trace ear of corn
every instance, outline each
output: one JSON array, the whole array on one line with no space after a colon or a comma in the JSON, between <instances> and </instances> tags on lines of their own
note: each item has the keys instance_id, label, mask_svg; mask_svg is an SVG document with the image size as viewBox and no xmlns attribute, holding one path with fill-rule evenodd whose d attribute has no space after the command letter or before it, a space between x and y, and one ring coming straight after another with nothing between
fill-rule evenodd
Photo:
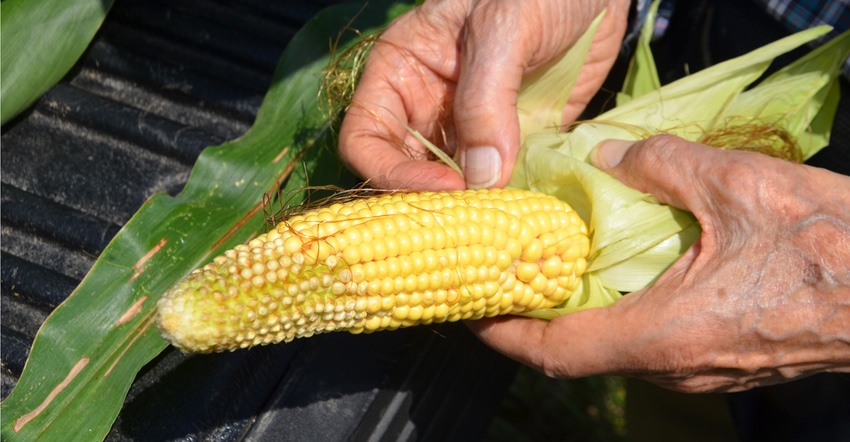
<instances>
[{"instance_id":1,"label":"ear of corn","mask_svg":"<svg viewBox=\"0 0 850 442\"><path fill-rule=\"evenodd\" d=\"M289 218L267 233L228 252L193 273L166 293L158 303L158 322L163 335L176 346L187 351L207 352L280 342L339 329L359 333L424 324L494 316L553 307L565 302L578 287L589 249L588 229L571 206L552 196L521 190L474 190L453 192L396 193L336 204Z\"/></svg>"},{"instance_id":2,"label":"ear of corn","mask_svg":"<svg viewBox=\"0 0 850 442\"><path fill-rule=\"evenodd\" d=\"M158 322L164 337L185 351L209 352L279 342L335 330L358 333L505 314L519 314L548 319L582 309L610 305L623 294L649 286L700 236L700 226L692 214L664 206L588 164L590 152L601 141L612 138L635 140L667 132L698 142L718 134L747 133L746 124L773 125L794 139L803 160L826 144L837 102L836 75L850 47L849 32L744 92L762 74L774 58L826 33L828 28L813 28L659 88L646 41L617 107L596 118L574 126L569 133L532 134L525 139L510 185L518 190L469 191L449 193L396 193L332 206L292 217L268 233L215 259L167 292L158 304ZM538 109L529 97L559 81L571 85L579 71L567 69L570 79L547 73L536 80L533 88L523 88L520 108ZM539 118L521 114L524 132L542 130ZM545 116L562 98L540 105ZM583 54L591 39L585 38L572 55ZM550 67L555 73L571 63L557 63Z\"/></svg>"}]
</instances>

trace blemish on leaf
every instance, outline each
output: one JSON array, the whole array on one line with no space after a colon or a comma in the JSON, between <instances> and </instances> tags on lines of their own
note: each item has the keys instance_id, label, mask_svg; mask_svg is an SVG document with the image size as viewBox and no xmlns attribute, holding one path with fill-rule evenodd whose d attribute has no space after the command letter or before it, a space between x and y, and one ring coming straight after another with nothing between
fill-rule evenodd
<instances>
[{"instance_id":1,"label":"blemish on leaf","mask_svg":"<svg viewBox=\"0 0 850 442\"><path fill-rule=\"evenodd\" d=\"M256 205L232 227L214 244L211 250L215 250L222 246L224 242L228 239L264 207L264 203L260 201L260 203Z\"/></svg>"},{"instance_id":2,"label":"blemish on leaf","mask_svg":"<svg viewBox=\"0 0 850 442\"><path fill-rule=\"evenodd\" d=\"M156 246L155 246L134 264L133 268L135 271L134 275L130 278L130 282L134 280L144 271L143 265L157 253L167 244L167 238L162 238Z\"/></svg>"},{"instance_id":3,"label":"blemish on leaf","mask_svg":"<svg viewBox=\"0 0 850 442\"><path fill-rule=\"evenodd\" d=\"M213 246L210 250L215 250L219 248L236 232L241 228L252 218L259 212L265 208L267 204L266 198L264 198L256 205L242 218L229 229ZM286 167L279 175L272 187L273 188L279 187L283 178L289 176L302 155L300 155L292 161ZM253 237L254 233L249 236Z\"/></svg>"},{"instance_id":4,"label":"blemish on leaf","mask_svg":"<svg viewBox=\"0 0 850 442\"><path fill-rule=\"evenodd\" d=\"M290 151L290 148L291 147L287 146L272 160L272 164L276 164L278 162Z\"/></svg>"},{"instance_id":5,"label":"blemish on leaf","mask_svg":"<svg viewBox=\"0 0 850 442\"><path fill-rule=\"evenodd\" d=\"M131 348L132 348L136 341L149 330L155 322L156 317L155 313L139 330L128 343L121 353L122 354L118 355L103 375L103 379L104 378L108 377L111 372L127 352Z\"/></svg>"},{"instance_id":6,"label":"blemish on leaf","mask_svg":"<svg viewBox=\"0 0 850 442\"><path fill-rule=\"evenodd\" d=\"M43 411L47 408L54 398L66 388L90 361L90 358L84 357L79 360L71 369L66 377L52 390L41 404L33 410L17 419L13 428L16 433L20 431L25 425L34 419Z\"/></svg>"},{"instance_id":7,"label":"blemish on leaf","mask_svg":"<svg viewBox=\"0 0 850 442\"><path fill-rule=\"evenodd\" d=\"M142 311L142 306L143 302L147 299L147 296L143 296L135 302L115 323L115 328L128 322L139 313Z\"/></svg>"}]
</instances>

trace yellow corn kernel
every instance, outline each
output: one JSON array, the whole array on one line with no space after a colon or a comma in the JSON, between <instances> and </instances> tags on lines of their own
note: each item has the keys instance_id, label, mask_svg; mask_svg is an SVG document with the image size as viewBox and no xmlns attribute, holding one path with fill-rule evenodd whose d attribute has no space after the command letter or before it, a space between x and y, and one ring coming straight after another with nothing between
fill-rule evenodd
<instances>
[{"instance_id":1,"label":"yellow corn kernel","mask_svg":"<svg viewBox=\"0 0 850 442\"><path fill-rule=\"evenodd\" d=\"M565 302L576 288L587 265L586 260L590 245L585 225L569 205L551 196L523 190L471 190L451 192L393 193L330 206L289 218L271 231L225 253L172 287L158 302L158 324L164 337L184 351L205 352L228 350L285 341L334 330L364 333L413 325L493 316L554 307Z\"/></svg>"}]
</instances>

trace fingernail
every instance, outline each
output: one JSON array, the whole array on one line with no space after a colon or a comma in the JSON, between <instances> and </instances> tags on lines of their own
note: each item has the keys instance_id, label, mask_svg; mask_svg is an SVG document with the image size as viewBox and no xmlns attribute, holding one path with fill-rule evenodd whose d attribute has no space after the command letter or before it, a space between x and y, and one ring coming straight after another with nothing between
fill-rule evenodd
<instances>
[{"instance_id":1,"label":"fingernail","mask_svg":"<svg viewBox=\"0 0 850 442\"><path fill-rule=\"evenodd\" d=\"M600 169L605 170L615 167L621 162L625 154L635 141L629 141L613 139L602 141L596 148L591 156L591 161L593 165Z\"/></svg>"},{"instance_id":2,"label":"fingernail","mask_svg":"<svg viewBox=\"0 0 850 442\"><path fill-rule=\"evenodd\" d=\"M492 186L500 179L502 162L500 154L496 148L488 146L477 147L469 148L464 151L461 160L461 164L468 188L472 189L485 188Z\"/></svg>"}]
</instances>

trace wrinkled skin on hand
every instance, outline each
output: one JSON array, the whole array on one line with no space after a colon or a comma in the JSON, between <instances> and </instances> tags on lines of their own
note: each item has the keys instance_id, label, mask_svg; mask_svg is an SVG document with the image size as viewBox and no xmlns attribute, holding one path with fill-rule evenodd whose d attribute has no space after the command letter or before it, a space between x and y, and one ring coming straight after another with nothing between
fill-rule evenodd
<instances>
[{"instance_id":1,"label":"wrinkled skin on hand","mask_svg":"<svg viewBox=\"0 0 850 442\"><path fill-rule=\"evenodd\" d=\"M552 376L569 378L601 374L618 374L642 378L674 390L691 392L736 391L780 382L820 371L850 372L850 177L753 153L721 151L666 135L629 145L610 141L597 150L596 164L626 184L655 196L661 201L695 213L703 228L702 238L651 287L628 295L608 308L588 310L546 321L520 317L506 317L470 322L469 327L488 345ZM520 143L516 112L517 92L523 76L569 49L605 5L609 8L563 116L563 123L572 122L599 88L616 56L625 30L628 0L524 1L431 0L391 24L374 48L340 133L340 154L351 169L380 188L457 189L468 187L502 187L508 182ZM406 132L406 124L464 163L467 182L446 166L430 160L426 148ZM481 146L493 146L499 153L497 162L473 153Z\"/></svg>"},{"instance_id":2,"label":"wrinkled skin on hand","mask_svg":"<svg viewBox=\"0 0 850 442\"><path fill-rule=\"evenodd\" d=\"M561 316L549 322L529 318L507 317L468 324L485 343L505 354L556 377L575 377L607 373L639 377L671 389L688 392L735 391L781 382L820 371L850 372L850 178L818 168L790 163L754 153L722 151L669 136L659 136L630 146L625 142L606 142L596 152L595 163L625 184L656 196L661 201L693 212L703 227L702 238L651 287L628 295L610 307Z\"/></svg>"},{"instance_id":3,"label":"wrinkled skin on hand","mask_svg":"<svg viewBox=\"0 0 850 442\"><path fill-rule=\"evenodd\" d=\"M564 124L574 121L601 85L617 56L626 27L629 0L525 0L521 1L459 0L431 0L404 15L390 25L373 48L340 132L340 155L349 168L376 187L427 190L461 189L468 187L502 187L508 182L520 145L519 125L517 115L517 94L523 76L561 55L577 41L598 14L608 6L608 11L597 33L586 62L563 114ZM431 160L428 150L407 132L405 125L419 132L461 163L466 175L466 181L446 165Z\"/></svg>"}]
</instances>

